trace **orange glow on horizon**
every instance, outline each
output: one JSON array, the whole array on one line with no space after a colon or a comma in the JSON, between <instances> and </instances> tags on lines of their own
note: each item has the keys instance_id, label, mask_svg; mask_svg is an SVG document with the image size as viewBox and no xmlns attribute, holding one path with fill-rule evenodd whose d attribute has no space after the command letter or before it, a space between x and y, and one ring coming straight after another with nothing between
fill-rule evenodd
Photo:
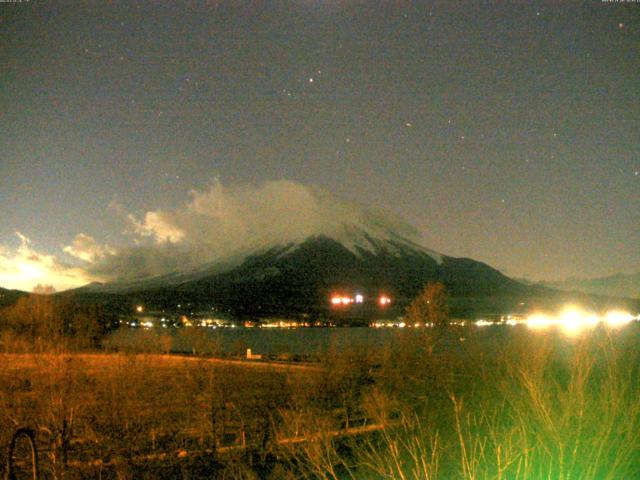
<instances>
[{"instance_id":1,"label":"orange glow on horizon","mask_svg":"<svg viewBox=\"0 0 640 480\"><path fill-rule=\"evenodd\" d=\"M29 292L39 285L52 286L58 291L82 286L95 279L90 277L84 269L79 267L72 267L61 264L54 255L37 251L33 247L30 240L22 234L16 233L20 240L20 246L11 250L0 245L0 287L11 289L16 289Z\"/></svg>"}]
</instances>

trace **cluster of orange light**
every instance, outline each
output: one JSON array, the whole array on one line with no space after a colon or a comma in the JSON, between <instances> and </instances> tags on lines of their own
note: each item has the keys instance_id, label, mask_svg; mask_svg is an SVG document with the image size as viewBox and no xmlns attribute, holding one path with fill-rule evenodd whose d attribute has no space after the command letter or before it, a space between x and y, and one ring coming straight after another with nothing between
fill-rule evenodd
<instances>
[{"instance_id":1,"label":"cluster of orange light","mask_svg":"<svg viewBox=\"0 0 640 480\"><path fill-rule=\"evenodd\" d=\"M379 297L379 303L381 306L385 306L390 304L391 303L391 299L387 296L383 295Z\"/></svg>"},{"instance_id":2,"label":"cluster of orange light","mask_svg":"<svg viewBox=\"0 0 640 480\"><path fill-rule=\"evenodd\" d=\"M529 316L526 320L526 324L529 328L541 330L556 326L559 326L564 333L571 336L576 335L587 329L596 327L600 324L604 324L611 328L618 328L640 318L632 315L628 312L624 311L614 310L608 312L604 315L598 315L592 312L585 311L578 307L574 306L567 306L563 311L556 315L534 314Z\"/></svg>"},{"instance_id":3,"label":"cluster of orange light","mask_svg":"<svg viewBox=\"0 0 640 480\"><path fill-rule=\"evenodd\" d=\"M354 302L354 299L350 297L342 296L333 296L331 299L331 303L334 305L346 305L350 304Z\"/></svg>"},{"instance_id":4,"label":"cluster of orange light","mask_svg":"<svg viewBox=\"0 0 640 480\"><path fill-rule=\"evenodd\" d=\"M364 297L360 294L356 294L355 298L347 296L335 295L331 297L331 304L335 306L348 305L355 303L364 303ZM391 302L391 298L385 295L381 295L378 300L379 306L388 306Z\"/></svg>"}]
</instances>

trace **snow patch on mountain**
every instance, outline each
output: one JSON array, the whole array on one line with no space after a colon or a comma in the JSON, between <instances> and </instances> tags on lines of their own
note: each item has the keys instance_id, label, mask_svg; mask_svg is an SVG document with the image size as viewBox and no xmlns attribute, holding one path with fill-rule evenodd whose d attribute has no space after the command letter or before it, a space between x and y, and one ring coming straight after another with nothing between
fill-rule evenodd
<instances>
[{"instance_id":1,"label":"snow patch on mountain","mask_svg":"<svg viewBox=\"0 0 640 480\"><path fill-rule=\"evenodd\" d=\"M314 237L326 237L342 245L356 256L382 253L400 256L409 252L418 251L431 257L440 264L443 256L420 245L420 233L412 226L393 213L344 200L318 188L285 181L268 182L257 186L243 185L227 187L217 180L208 189L191 192L191 200L175 209L148 211L143 216L125 215L130 224L128 230L134 238L134 244L118 248L104 249L104 255L89 258L87 268L91 278L110 283L126 284L133 288L143 282L178 282L207 274L219 273L222 268L229 269L239 265L247 257L276 249L282 254Z\"/></svg>"},{"instance_id":2,"label":"snow patch on mountain","mask_svg":"<svg viewBox=\"0 0 640 480\"><path fill-rule=\"evenodd\" d=\"M361 224L344 224L340 225L333 231L325 232L324 235L342 245L357 256L361 256L362 252L368 252L372 254L377 254L384 251L396 256L400 256L407 248L411 250L417 250L427 254L435 260L438 264L442 264L442 255L437 252L426 248L399 235L393 231L383 226L372 224Z\"/></svg>"}]
</instances>

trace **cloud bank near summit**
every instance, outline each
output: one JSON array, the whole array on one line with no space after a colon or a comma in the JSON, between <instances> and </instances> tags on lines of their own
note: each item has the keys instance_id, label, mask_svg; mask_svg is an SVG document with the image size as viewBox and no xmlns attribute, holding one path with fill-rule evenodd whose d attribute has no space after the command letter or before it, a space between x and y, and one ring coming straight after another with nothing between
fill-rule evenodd
<instances>
[{"instance_id":1,"label":"cloud bank near summit","mask_svg":"<svg viewBox=\"0 0 640 480\"><path fill-rule=\"evenodd\" d=\"M317 188L282 180L256 185L241 184L228 187L215 180L207 190L191 191L189 200L183 205L172 210L150 210L140 219L128 213L128 223L136 244L96 259L88 268L93 275L111 280L127 280L191 269L236 253L269 245L300 241L312 235L332 232L346 224L373 224L416 240L420 237L415 229L392 215L340 199Z\"/></svg>"},{"instance_id":2,"label":"cloud bank near summit","mask_svg":"<svg viewBox=\"0 0 640 480\"><path fill-rule=\"evenodd\" d=\"M334 233L345 225L368 225L384 231L391 231L420 243L418 231L392 214L346 201L317 188L285 180L269 182L258 185L243 184L226 186L216 179L206 190L193 190L184 204L169 210L152 210L138 217L119 207L125 223L124 229L130 240L128 245L117 246L100 244L94 237L86 233L79 233L63 251L81 262L81 268L71 269L74 275L80 274L78 280L127 281L179 271L186 271L240 252L276 244L300 241L313 235ZM0 257L1 262L7 257Z\"/></svg>"}]
</instances>

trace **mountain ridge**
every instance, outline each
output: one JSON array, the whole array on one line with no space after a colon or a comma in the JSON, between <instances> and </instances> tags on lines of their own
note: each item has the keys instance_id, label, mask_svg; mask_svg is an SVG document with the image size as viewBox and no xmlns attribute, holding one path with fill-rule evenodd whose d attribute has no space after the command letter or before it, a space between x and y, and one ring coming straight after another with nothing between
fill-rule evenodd
<instances>
[{"instance_id":1,"label":"mountain ridge","mask_svg":"<svg viewBox=\"0 0 640 480\"><path fill-rule=\"evenodd\" d=\"M20 297L29 295L30 293L19 290L0 288L0 308L14 304Z\"/></svg>"},{"instance_id":2,"label":"mountain ridge","mask_svg":"<svg viewBox=\"0 0 640 480\"><path fill-rule=\"evenodd\" d=\"M132 305L143 304L148 308L171 312L179 311L182 305L188 305L189 311L224 312L238 318L281 316L376 318L381 315L391 317L402 315L404 308L428 282L442 282L447 290L453 315L466 318L482 315L496 315L538 308L552 308L568 300L593 304L601 301L583 294L561 292L542 285L526 285L507 276L487 264L468 258L455 258L435 252L393 231L361 228L343 225L329 234L321 233L299 240L268 244L255 242L252 248L237 252L233 256L206 263L196 268L127 282L85 286L71 293L87 297L108 295L110 300ZM367 299L367 305L341 309L330 306L333 295L361 296ZM381 309L375 300L382 295L390 297L393 302L389 308Z\"/></svg>"},{"instance_id":3,"label":"mountain ridge","mask_svg":"<svg viewBox=\"0 0 640 480\"><path fill-rule=\"evenodd\" d=\"M283 255L299 247L312 238L327 238L340 244L346 249L357 256L382 250L397 254L407 248L422 252L434 259L437 263L441 263L444 256L396 233L384 228L366 228L360 225L352 224L340 224L336 229L328 233L321 233L313 235L301 240L286 240L276 243L266 244L258 240L248 247L232 253L225 257L207 262L200 266L182 271L175 271L164 274L149 276L136 279L108 282L93 282L74 290L101 293L121 293L163 286L175 286L207 276L225 272L239 266L247 259L257 255L263 255L277 250Z\"/></svg>"},{"instance_id":4,"label":"mountain ridge","mask_svg":"<svg viewBox=\"0 0 640 480\"><path fill-rule=\"evenodd\" d=\"M429 281L442 281L452 296L488 296L498 294L515 295L527 288L484 263L469 259L441 255L403 238L395 239L364 238L362 243L347 246L325 235L314 235L301 242L278 245L248 254L242 261L228 268L201 269L197 274L178 283L167 282L139 284L140 289L129 286L118 292L107 285L92 289L77 289L75 293L117 293L168 310L182 303L213 306L218 310L231 312L237 316L295 314L326 314L330 296L336 292L343 292L354 296L358 292L368 298L375 298L383 292L392 297L398 306L406 304ZM171 275L168 280L179 278Z\"/></svg>"},{"instance_id":5,"label":"mountain ridge","mask_svg":"<svg viewBox=\"0 0 640 480\"><path fill-rule=\"evenodd\" d=\"M538 283L549 287L567 291L578 291L589 294L624 297L640 299L640 272L629 274L618 273L606 276L593 278L571 278L561 281L543 281Z\"/></svg>"}]
</instances>

